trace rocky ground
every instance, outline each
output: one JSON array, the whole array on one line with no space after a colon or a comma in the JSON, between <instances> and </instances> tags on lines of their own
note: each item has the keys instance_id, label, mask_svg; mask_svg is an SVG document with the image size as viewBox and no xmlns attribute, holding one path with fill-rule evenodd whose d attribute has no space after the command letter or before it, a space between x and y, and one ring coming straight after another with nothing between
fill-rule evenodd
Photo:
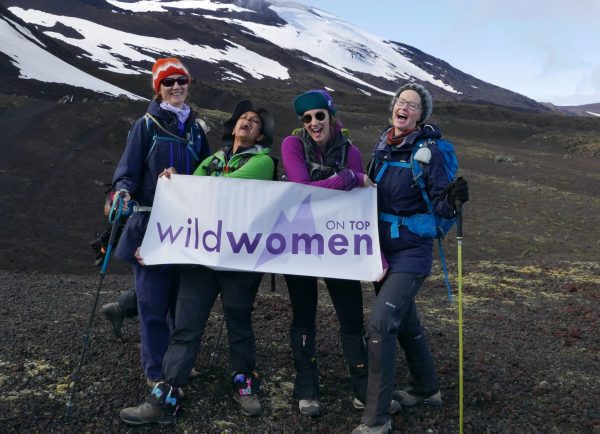
<instances>
[{"instance_id":1,"label":"rocky ground","mask_svg":"<svg viewBox=\"0 0 600 434\"><path fill-rule=\"evenodd\" d=\"M321 293L318 323L322 394L328 412L317 420L300 417L291 396L293 369L287 336L291 314L284 281L278 275L276 292L271 292L266 278L255 314L259 369L264 379L263 416L252 420L242 416L229 395L227 347L222 343L212 366L210 358L222 316L219 306L214 309L197 365L201 377L187 385L184 411L175 426L130 428L119 422L118 409L140 403L148 393L139 364L138 323L128 320L124 342L115 339L103 317L97 311L92 328L92 338L70 421L64 421L69 389L100 277L87 243L105 226L101 212L107 182L122 151L123 138L131 121L142 114L145 107L117 100L109 106L88 101L67 105L16 97L0 100L1 155L0 172L0 333L0 432L70 433L141 432L289 432L346 433L359 423L360 414L350 407L350 386L342 358L335 316L327 293ZM464 247L464 427L466 433L600 433L600 408L596 399L600 385L600 265L600 204L599 193L600 120L529 114L496 107L439 105L433 119L455 144L463 174L470 182L472 200L465 206ZM405 410L393 418L396 432L459 433L459 401L457 304L449 304L438 267L417 298L441 378L444 408ZM356 100L340 104L342 115L365 159L385 120L385 113ZM132 284L128 268L113 261L100 293L100 304L115 300L117 293ZM456 243L452 235L444 242L452 274L456 276ZM223 112L205 111L205 116L215 124L209 140L216 142ZM296 124L291 116L278 121L276 142ZM364 282L366 316L372 304L372 285ZM405 375L405 361L398 351L398 384ZM277 113L290 111L282 105L272 109Z\"/></svg>"},{"instance_id":2,"label":"rocky ground","mask_svg":"<svg viewBox=\"0 0 600 434\"><path fill-rule=\"evenodd\" d=\"M118 409L141 403L149 392L139 366L138 321L126 321L124 342L115 338L103 316L95 314L92 338L70 421L64 419L72 373L78 360L82 336L100 279L73 275L26 275L14 272L1 272L3 301L0 314L3 341L0 359L0 432L179 432L346 433L359 423L360 414L350 406L351 389L341 354L334 311L327 293L321 288L318 324L322 398L328 412L318 420L300 416L291 395L293 370L287 336L291 313L284 281L278 277L276 292L271 292L268 278L263 279L255 315L259 367L264 379L263 416L252 419L242 416L228 392L227 346L222 341L212 365L210 359L221 318L220 307L215 307L205 336L203 349L196 366L202 375L185 387L184 411L173 428L155 426L131 428L119 422ZM535 262L504 263L483 261L466 263L464 270L464 430L470 433L600 433L600 409L595 397L600 389L600 338L597 333L600 326L600 267L597 263ZM449 304L440 274L435 273L418 295L419 309L428 332L441 381L444 406L440 409L417 408L403 411L393 418L395 432L428 433L456 433L459 429L459 400L457 302ZM125 276L108 276L103 284L99 303L113 301L119 290L131 283ZM397 384L401 384L407 368L401 352L397 352ZM372 299L372 285L363 284L367 307Z\"/></svg>"}]
</instances>

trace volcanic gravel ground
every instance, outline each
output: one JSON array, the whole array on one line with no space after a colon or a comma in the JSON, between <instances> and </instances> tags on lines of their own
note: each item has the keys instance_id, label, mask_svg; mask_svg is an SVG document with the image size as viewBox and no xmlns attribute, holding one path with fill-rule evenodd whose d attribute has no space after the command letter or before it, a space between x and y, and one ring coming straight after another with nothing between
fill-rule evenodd
<instances>
[{"instance_id":1,"label":"volcanic gravel ground","mask_svg":"<svg viewBox=\"0 0 600 434\"><path fill-rule=\"evenodd\" d=\"M149 392L139 365L138 321L126 319L124 342L116 339L98 308L92 328L91 340L70 421L64 421L72 374L79 359L83 332L91 309L100 277L94 276L42 275L0 271L1 289L0 326L3 332L0 361L0 432L48 433L163 432L269 432L348 433L359 423L360 413L351 407L351 388L342 357L336 317L326 290L321 287L318 321L318 357L325 414L316 420L301 416L291 395L294 372L288 340L291 313L284 280L278 275L276 292L271 292L268 278L263 280L254 317L257 338L258 368L265 381L262 394L263 415L255 419L243 416L230 395L227 340L224 335L212 367L210 358L222 316L220 306L215 305L196 366L202 375L185 386L184 410L174 426L127 427L117 415L120 408L141 403ZM464 265L464 428L467 433L600 433L600 409L597 398L600 387L600 338L598 334L600 318L600 266L592 262L536 262L504 263L479 261ZM459 431L459 397L457 303L449 304L440 274L433 274L418 295L420 313L428 334L440 377L444 405L441 409L419 408L403 411L393 418L395 432L426 433L454 433ZM111 301L132 282L127 275L108 275L103 282L99 305ZM397 381L400 386L407 370L402 352L397 352ZM372 284L363 283L367 316L373 297Z\"/></svg>"}]
</instances>

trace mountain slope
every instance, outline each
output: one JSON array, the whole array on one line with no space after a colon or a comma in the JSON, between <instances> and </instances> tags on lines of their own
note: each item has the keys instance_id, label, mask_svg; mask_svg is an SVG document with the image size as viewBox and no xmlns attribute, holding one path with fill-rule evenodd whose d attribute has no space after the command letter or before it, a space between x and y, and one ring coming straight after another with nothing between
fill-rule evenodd
<instances>
[{"instance_id":1,"label":"mountain slope","mask_svg":"<svg viewBox=\"0 0 600 434\"><path fill-rule=\"evenodd\" d=\"M18 71L20 79L33 79L44 82L55 83L66 83L72 86L85 88L100 93L116 96L123 95L133 99L144 99L128 91L101 80L69 64L47 51L45 44L38 39L25 27L7 17L0 16L0 37L2 41L2 52L9 57L12 64Z\"/></svg>"},{"instance_id":2,"label":"mountain slope","mask_svg":"<svg viewBox=\"0 0 600 434\"><path fill-rule=\"evenodd\" d=\"M107 0L64 0L60 2L47 2L39 0L0 0L10 13L24 21L30 30L53 40L63 55L67 52L86 72L136 94L147 94L147 75L155 58L161 56L179 56L188 64L194 77L207 82L229 83L262 88L289 87L297 88L324 87L361 95L384 95L392 93L403 80L425 83L437 99L490 103L547 112L546 107L526 97L484 82L460 71L443 61L404 44L386 40L357 28L323 11L288 1L238 0L233 2L205 0L166 1L156 0L127 1ZM14 63L14 54L0 48Z\"/></svg>"}]
</instances>

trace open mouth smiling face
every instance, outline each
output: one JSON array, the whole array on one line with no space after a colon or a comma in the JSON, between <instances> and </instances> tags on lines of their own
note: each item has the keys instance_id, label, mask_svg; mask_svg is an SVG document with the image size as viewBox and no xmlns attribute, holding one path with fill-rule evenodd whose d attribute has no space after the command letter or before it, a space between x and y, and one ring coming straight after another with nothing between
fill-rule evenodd
<instances>
[{"instance_id":1,"label":"open mouth smiling face","mask_svg":"<svg viewBox=\"0 0 600 434\"><path fill-rule=\"evenodd\" d=\"M320 109L305 111L302 118L305 128L316 143L320 145L326 144L329 139L331 131L329 114L326 110Z\"/></svg>"},{"instance_id":2,"label":"open mouth smiling face","mask_svg":"<svg viewBox=\"0 0 600 434\"><path fill-rule=\"evenodd\" d=\"M415 128L419 119L420 119L422 111L420 97L417 92L410 90L406 90L399 95L398 100L394 106L392 112L392 119L395 130L395 134L398 135L404 132Z\"/></svg>"},{"instance_id":3,"label":"open mouth smiling face","mask_svg":"<svg viewBox=\"0 0 600 434\"><path fill-rule=\"evenodd\" d=\"M262 122L260 117L257 113L253 112L246 112L238 118L234 131L235 135L241 138L252 141L257 141L261 135Z\"/></svg>"}]
</instances>

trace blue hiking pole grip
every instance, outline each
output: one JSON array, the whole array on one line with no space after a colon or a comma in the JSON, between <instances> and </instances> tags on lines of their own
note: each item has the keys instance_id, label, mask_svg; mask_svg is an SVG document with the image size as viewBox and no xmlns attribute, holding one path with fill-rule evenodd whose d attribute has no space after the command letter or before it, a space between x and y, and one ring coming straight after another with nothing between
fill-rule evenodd
<instances>
[{"instance_id":1,"label":"blue hiking pole grip","mask_svg":"<svg viewBox=\"0 0 600 434\"><path fill-rule=\"evenodd\" d=\"M103 264L100 272L102 276L106 273L108 266L109 261L113 248L115 244L117 234L119 229L121 225L120 218L124 215L129 215L131 210L131 206L126 214L123 213L124 200L123 199L127 193L121 192L116 198L112 208L109 214L109 220L112 224L112 227Z\"/></svg>"}]
</instances>

